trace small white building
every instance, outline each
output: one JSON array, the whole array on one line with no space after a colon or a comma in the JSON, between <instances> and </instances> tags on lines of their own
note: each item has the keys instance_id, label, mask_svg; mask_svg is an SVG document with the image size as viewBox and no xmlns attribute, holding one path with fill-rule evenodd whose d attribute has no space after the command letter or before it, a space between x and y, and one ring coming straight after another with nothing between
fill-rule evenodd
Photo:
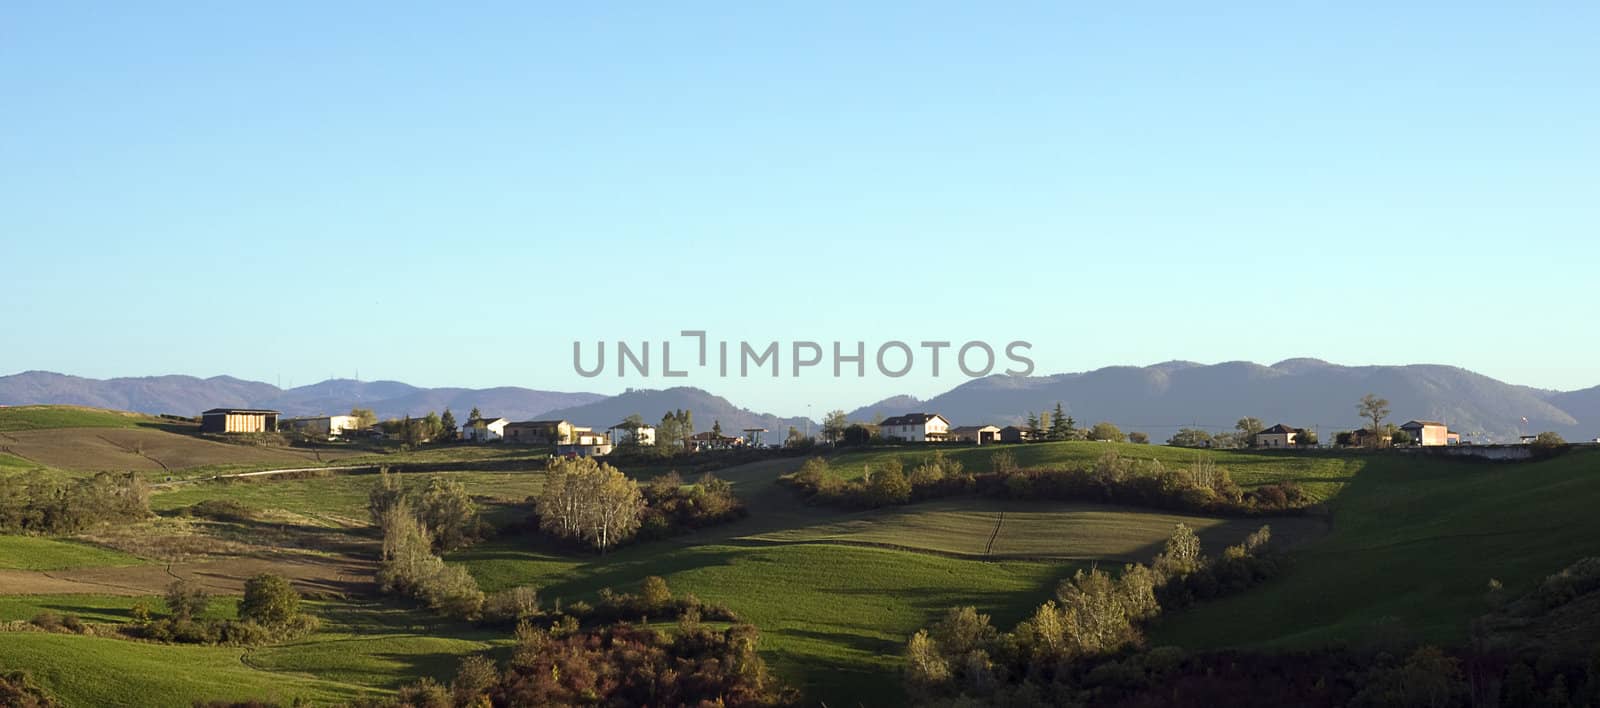
<instances>
[{"instance_id":1,"label":"small white building","mask_svg":"<svg viewBox=\"0 0 1600 708\"><path fill-rule=\"evenodd\" d=\"M342 437L348 432L358 431L359 427L359 420L356 416L342 415L304 417L281 420L281 427L290 429L311 436L329 439Z\"/></svg>"},{"instance_id":2,"label":"small white building","mask_svg":"<svg viewBox=\"0 0 1600 708\"><path fill-rule=\"evenodd\" d=\"M950 422L940 414L914 413L888 418L880 423L880 436L886 439L910 442L938 442L950 439Z\"/></svg>"},{"instance_id":3,"label":"small white building","mask_svg":"<svg viewBox=\"0 0 1600 708\"><path fill-rule=\"evenodd\" d=\"M1299 433L1295 429L1281 423L1254 434L1253 445L1258 448L1279 449L1297 446Z\"/></svg>"},{"instance_id":4,"label":"small white building","mask_svg":"<svg viewBox=\"0 0 1600 708\"><path fill-rule=\"evenodd\" d=\"M634 427L625 423L619 423L608 430L612 444L618 446L625 444L635 444L641 446L654 446L656 442L656 428L648 425Z\"/></svg>"},{"instance_id":5,"label":"small white building","mask_svg":"<svg viewBox=\"0 0 1600 708\"><path fill-rule=\"evenodd\" d=\"M484 418L473 421L468 421L462 428L460 434L461 440L469 442L488 442L502 440L505 434L505 429L509 421L504 418L497 418L491 419Z\"/></svg>"},{"instance_id":6,"label":"small white building","mask_svg":"<svg viewBox=\"0 0 1600 708\"><path fill-rule=\"evenodd\" d=\"M590 427L574 427L569 442L556 445L556 453L561 456L572 457L595 457L608 455L613 451L613 445L606 435L594 432Z\"/></svg>"}]
</instances>

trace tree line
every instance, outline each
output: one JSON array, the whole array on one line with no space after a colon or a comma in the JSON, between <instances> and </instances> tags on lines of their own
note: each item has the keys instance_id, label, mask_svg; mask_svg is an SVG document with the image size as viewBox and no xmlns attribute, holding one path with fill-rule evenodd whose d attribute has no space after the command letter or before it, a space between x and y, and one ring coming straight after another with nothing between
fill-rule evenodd
<instances>
[{"instance_id":1,"label":"tree line","mask_svg":"<svg viewBox=\"0 0 1600 708\"><path fill-rule=\"evenodd\" d=\"M1270 531L1266 526L1215 560L1203 556L1197 535L1180 523L1151 565L1127 564L1118 577L1094 567L1060 583L1053 599L1045 602L1010 632L1001 632L990 624L990 618L971 607L952 608L941 621L912 635L906 646L906 689L916 705L969 705L980 702L1001 705L1089 705L1097 702L1079 689L1086 660L1109 656L1143 644L1143 628L1167 607L1193 601L1195 586L1235 592L1274 575L1280 563L1268 550Z\"/></svg>"},{"instance_id":2,"label":"tree line","mask_svg":"<svg viewBox=\"0 0 1600 708\"><path fill-rule=\"evenodd\" d=\"M368 512L383 537L376 581L381 592L415 599L444 616L466 619L477 617L483 605L484 595L474 578L463 567L445 565L441 554L468 546L486 534L490 528L479 519L476 506L459 482L433 476L422 490L408 490L399 477L380 468L380 476L369 494Z\"/></svg>"},{"instance_id":3,"label":"tree line","mask_svg":"<svg viewBox=\"0 0 1600 708\"><path fill-rule=\"evenodd\" d=\"M63 479L43 471L35 471L25 474L0 476L0 531L49 534L65 534L76 533L98 524L137 521L150 516L150 487L144 480L134 473L101 472L87 478Z\"/></svg>"},{"instance_id":4,"label":"tree line","mask_svg":"<svg viewBox=\"0 0 1600 708\"><path fill-rule=\"evenodd\" d=\"M1313 501L1298 485L1287 481L1244 490L1225 469L1202 457L1186 467L1169 467L1156 460L1126 458L1113 449L1105 452L1092 465L1037 469L1020 469L1009 451L1000 450L991 457L991 471L977 472L965 469L961 462L936 451L907 472L899 458L889 458L858 478L845 480L822 457L809 458L795 473L780 480L813 503L854 508L873 508L955 496L982 495L1022 499L1095 502L1198 512L1240 515L1293 513L1309 508Z\"/></svg>"}]
</instances>

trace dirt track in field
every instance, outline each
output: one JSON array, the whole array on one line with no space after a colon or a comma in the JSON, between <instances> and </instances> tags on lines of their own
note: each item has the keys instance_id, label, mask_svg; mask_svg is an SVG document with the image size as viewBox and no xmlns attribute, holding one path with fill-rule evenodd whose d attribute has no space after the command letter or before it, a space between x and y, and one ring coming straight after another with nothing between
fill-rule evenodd
<instances>
[{"instance_id":1,"label":"dirt track in field","mask_svg":"<svg viewBox=\"0 0 1600 708\"><path fill-rule=\"evenodd\" d=\"M162 594L173 581L180 578L194 580L215 594L240 594L247 579L262 573L273 573L289 578L302 593L315 596L365 594L371 591L375 564L369 561L345 557L308 556L304 558L242 558L119 567L106 567L48 571L0 570L0 595L41 594L88 594L137 596Z\"/></svg>"}]
</instances>

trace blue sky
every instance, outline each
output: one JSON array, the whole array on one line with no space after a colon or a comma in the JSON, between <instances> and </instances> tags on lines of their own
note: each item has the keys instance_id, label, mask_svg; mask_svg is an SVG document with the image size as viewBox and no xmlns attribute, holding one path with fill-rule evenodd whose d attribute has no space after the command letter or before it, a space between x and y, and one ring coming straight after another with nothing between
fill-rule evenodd
<instances>
[{"instance_id":1,"label":"blue sky","mask_svg":"<svg viewBox=\"0 0 1600 708\"><path fill-rule=\"evenodd\" d=\"M1039 374L1183 359L1207 362L1313 356L1344 364L1445 362L1531 386L1572 389L1600 384L1596 315L1600 212L1600 4L1568 3L1111 3L903 3L475 3L470 10L405 3L9 3L0 8L0 286L5 322L0 374L39 368L89 376L221 373L288 385L357 374L433 386L513 386L606 392L687 382L776 413L855 406L895 393L936 394L962 379L919 374L900 379L580 379L571 368L572 340L660 340L692 327L724 340L1031 340Z\"/></svg>"}]
</instances>

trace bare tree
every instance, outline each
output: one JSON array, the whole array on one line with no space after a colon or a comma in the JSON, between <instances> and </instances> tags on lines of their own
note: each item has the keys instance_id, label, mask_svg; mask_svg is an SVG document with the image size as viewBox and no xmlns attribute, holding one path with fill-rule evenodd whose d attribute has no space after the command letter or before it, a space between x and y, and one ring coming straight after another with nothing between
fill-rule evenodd
<instances>
[{"instance_id":1,"label":"bare tree","mask_svg":"<svg viewBox=\"0 0 1600 708\"><path fill-rule=\"evenodd\" d=\"M1389 403L1386 399L1380 398L1373 394L1364 395L1358 405L1358 411L1363 418L1371 421L1372 440L1374 445L1380 445L1378 438L1381 432L1382 420L1390 414Z\"/></svg>"}]
</instances>

